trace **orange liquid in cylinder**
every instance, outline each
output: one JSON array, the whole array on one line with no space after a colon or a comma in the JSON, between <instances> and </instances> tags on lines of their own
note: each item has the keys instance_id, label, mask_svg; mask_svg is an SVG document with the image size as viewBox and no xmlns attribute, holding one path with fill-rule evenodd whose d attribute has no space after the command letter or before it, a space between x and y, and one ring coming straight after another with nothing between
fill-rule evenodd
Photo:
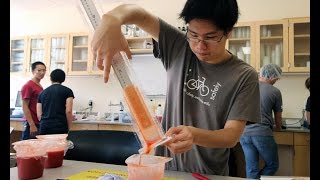
<instances>
[{"instance_id":1,"label":"orange liquid in cylinder","mask_svg":"<svg viewBox=\"0 0 320 180\"><path fill-rule=\"evenodd\" d=\"M147 106L138 88L133 85L130 85L124 88L124 96L127 103L135 121L140 130L144 140L146 142L147 146L147 152L148 154L151 149L150 150L150 145L160 140L162 140L161 139L163 135L162 135L158 126L154 121L152 116L149 111Z\"/></svg>"}]
</instances>

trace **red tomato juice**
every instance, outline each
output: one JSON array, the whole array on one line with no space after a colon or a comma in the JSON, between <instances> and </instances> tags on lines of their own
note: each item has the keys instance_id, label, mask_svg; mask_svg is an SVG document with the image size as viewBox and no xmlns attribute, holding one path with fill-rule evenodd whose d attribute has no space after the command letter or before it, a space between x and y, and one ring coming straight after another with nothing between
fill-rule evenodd
<instances>
[{"instance_id":1,"label":"red tomato juice","mask_svg":"<svg viewBox=\"0 0 320 180\"><path fill-rule=\"evenodd\" d=\"M43 176L44 167L44 163L46 158L44 157L38 156L34 156L36 157L17 157L17 164L18 172L18 176L20 180L33 179L38 178Z\"/></svg>"},{"instance_id":2,"label":"red tomato juice","mask_svg":"<svg viewBox=\"0 0 320 180\"><path fill-rule=\"evenodd\" d=\"M44 168L54 168L62 166L63 162L64 155L64 151L63 149L61 150L47 151L47 158L44 165Z\"/></svg>"}]
</instances>

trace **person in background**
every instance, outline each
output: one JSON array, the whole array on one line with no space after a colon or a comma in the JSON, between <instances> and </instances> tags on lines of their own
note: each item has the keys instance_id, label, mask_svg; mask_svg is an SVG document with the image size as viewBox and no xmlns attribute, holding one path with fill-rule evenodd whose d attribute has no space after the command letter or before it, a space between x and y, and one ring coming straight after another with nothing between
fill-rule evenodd
<instances>
[{"instance_id":1,"label":"person in background","mask_svg":"<svg viewBox=\"0 0 320 180\"><path fill-rule=\"evenodd\" d=\"M311 111L310 102L310 94L307 99L306 106L305 105L306 116L306 120L308 124L307 127L310 128L310 109ZM305 86L309 91L310 93L310 77L308 77L305 82Z\"/></svg>"},{"instance_id":2,"label":"person in background","mask_svg":"<svg viewBox=\"0 0 320 180\"><path fill-rule=\"evenodd\" d=\"M281 93L279 89L273 86L276 82L280 79L282 71L280 67L274 64L267 64L262 67L260 71L259 83L260 89L260 100L261 118L261 122L259 123L247 125L243 134L240 140L241 145L245 156L246 168L246 177L248 178L259 179L261 175L274 175L279 168L278 151L277 145L273 136L273 130L280 130L282 123L282 97ZM263 158L265 165L261 170L259 167L259 157Z\"/></svg>"},{"instance_id":3,"label":"person in background","mask_svg":"<svg viewBox=\"0 0 320 180\"><path fill-rule=\"evenodd\" d=\"M154 56L160 58L167 73L167 92L163 118L161 123L167 135L173 138L164 145L156 148L155 155L174 158L166 164L166 170L205 173L203 174L229 175L228 163L230 148L234 147L238 142L247 122L260 122L260 110L258 74L251 66L225 49L226 43L237 20L239 15L237 0L187 0L179 17L188 25L187 31L183 32L135 4L124 4L117 7L103 15L101 22L95 32L92 41L92 50L99 69L104 70L104 82L108 81L113 56L120 51L125 51L131 60L131 54L127 42L121 31L121 25L128 24L135 24L153 37L154 50Z\"/></svg>"},{"instance_id":4,"label":"person in background","mask_svg":"<svg viewBox=\"0 0 320 180\"><path fill-rule=\"evenodd\" d=\"M39 132L41 135L50 134L63 134L68 132L72 124L73 117L72 114L73 101L74 97L73 91L69 88L61 84L65 81L65 72L60 69L56 69L51 72L50 77L52 85L45 89L41 92L38 98L37 109L37 114L40 121L40 128Z\"/></svg>"},{"instance_id":5,"label":"person in background","mask_svg":"<svg viewBox=\"0 0 320 180\"><path fill-rule=\"evenodd\" d=\"M22 140L33 138L38 134L39 122L37 115L36 106L37 106L38 96L41 92L43 88L40 83L40 82L43 78L45 75L46 71L46 67L44 63L39 61L32 63L31 68L33 76L32 79L27 82L23 85L21 90L22 102L23 111L25 120L26 120L23 124L25 129L24 130L22 134Z\"/></svg>"}]
</instances>

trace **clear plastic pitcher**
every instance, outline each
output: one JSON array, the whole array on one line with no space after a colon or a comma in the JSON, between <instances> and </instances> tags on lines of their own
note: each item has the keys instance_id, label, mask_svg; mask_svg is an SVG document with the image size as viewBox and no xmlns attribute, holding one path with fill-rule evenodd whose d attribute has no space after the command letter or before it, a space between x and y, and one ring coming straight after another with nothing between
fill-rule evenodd
<instances>
[{"instance_id":1,"label":"clear plastic pitcher","mask_svg":"<svg viewBox=\"0 0 320 180\"><path fill-rule=\"evenodd\" d=\"M46 142L41 140L35 139L28 139L30 140L26 140L18 141L13 143L13 147L16 151L17 162L18 176L20 180L33 179L38 178L43 176L44 166L46 153L45 149L46 145Z\"/></svg>"},{"instance_id":2,"label":"clear plastic pitcher","mask_svg":"<svg viewBox=\"0 0 320 180\"><path fill-rule=\"evenodd\" d=\"M128 167L128 180L151 180L149 179L156 180L163 180L164 176L165 163L170 161L173 159L172 158L157 156L150 155L146 154L134 154L126 159L126 163Z\"/></svg>"},{"instance_id":3,"label":"clear plastic pitcher","mask_svg":"<svg viewBox=\"0 0 320 180\"><path fill-rule=\"evenodd\" d=\"M44 168L54 168L62 166L64 157L65 154L68 149L68 148L72 148L68 142L66 138L67 138L68 134L52 134L48 135L40 135L36 136L38 139L43 140L47 143L47 146L45 148L47 157L44 166Z\"/></svg>"}]
</instances>

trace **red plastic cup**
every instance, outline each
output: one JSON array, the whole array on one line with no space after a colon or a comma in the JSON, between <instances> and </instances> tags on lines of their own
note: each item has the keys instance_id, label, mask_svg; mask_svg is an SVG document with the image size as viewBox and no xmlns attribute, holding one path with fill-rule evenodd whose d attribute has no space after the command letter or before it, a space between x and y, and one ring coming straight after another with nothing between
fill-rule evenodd
<instances>
[{"instance_id":1,"label":"red plastic cup","mask_svg":"<svg viewBox=\"0 0 320 180\"><path fill-rule=\"evenodd\" d=\"M57 150L47 151L47 156L44 166L44 168L54 168L62 166L63 162L64 155L64 151L62 148L61 150Z\"/></svg>"},{"instance_id":2,"label":"red plastic cup","mask_svg":"<svg viewBox=\"0 0 320 180\"><path fill-rule=\"evenodd\" d=\"M44 168L55 168L60 167L63 165L63 161L65 152L68 147L66 138L67 136L67 134L52 134L50 135L40 135L36 136L37 138L45 141L46 143L47 141L47 145L45 148L47 157L44 166Z\"/></svg>"},{"instance_id":3,"label":"red plastic cup","mask_svg":"<svg viewBox=\"0 0 320 180\"><path fill-rule=\"evenodd\" d=\"M31 139L27 140L20 141L13 143L14 147L12 147L16 150L17 162L18 176L20 180L35 179L43 176L44 166L44 164L46 159L45 155L46 155L45 149L46 145L46 142L36 139Z\"/></svg>"},{"instance_id":4,"label":"red plastic cup","mask_svg":"<svg viewBox=\"0 0 320 180\"><path fill-rule=\"evenodd\" d=\"M45 157L41 156L36 156L32 157L17 157L17 161L18 177L21 180L33 179L38 178L43 176L44 166L45 161Z\"/></svg>"}]
</instances>

